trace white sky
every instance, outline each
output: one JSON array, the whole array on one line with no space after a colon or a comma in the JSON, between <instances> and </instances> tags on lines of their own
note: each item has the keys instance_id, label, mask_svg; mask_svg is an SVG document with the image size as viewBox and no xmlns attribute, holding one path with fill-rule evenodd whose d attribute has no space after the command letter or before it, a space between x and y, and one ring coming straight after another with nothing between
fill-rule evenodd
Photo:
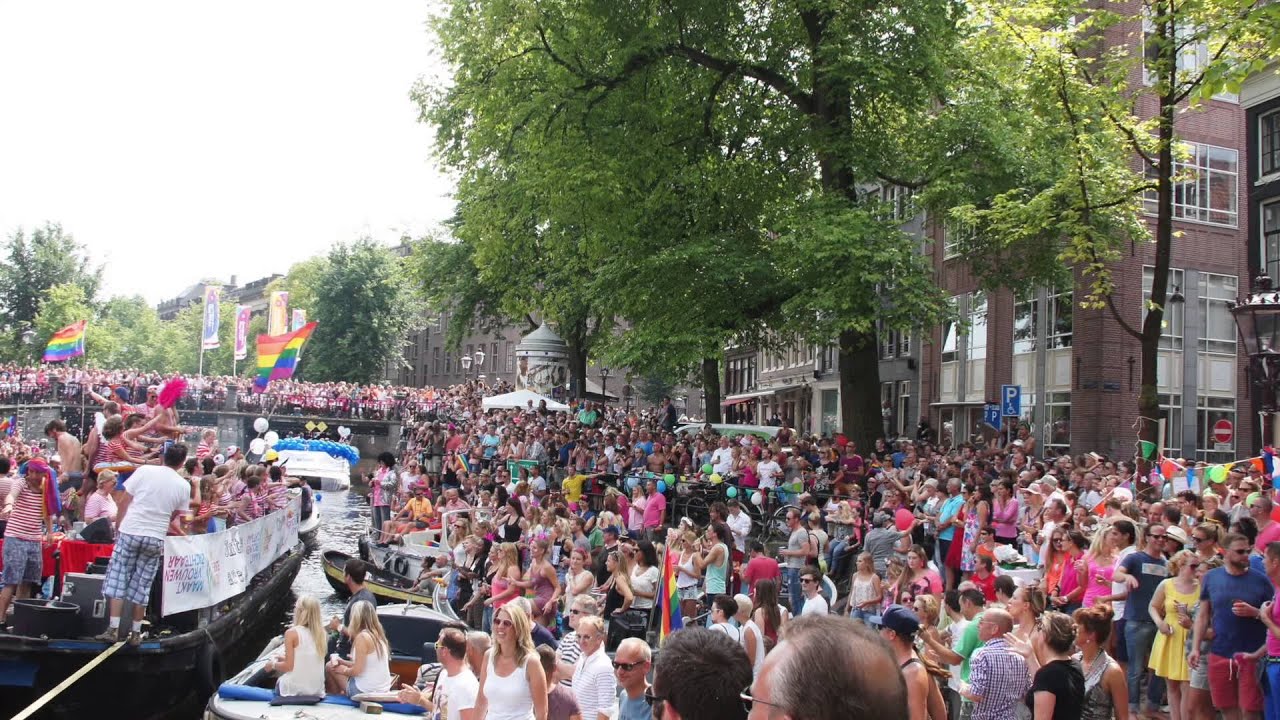
<instances>
[{"instance_id":1,"label":"white sky","mask_svg":"<svg viewBox=\"0 0 1280 720\"><path fill-rule=\"evenodd\" d=\"M408 93L417 78L441 73L427 24L429 0L337 2L330 0L226 0L218 3L0 0L0 234L48 220L60 222L105 266L108 294L141 294L155 304L206 276L249 282L363 233L390 244L407 231L416 237L450 215L452 182L434 168L430 128L420 123Z\"/></svg>"}]
</instances>

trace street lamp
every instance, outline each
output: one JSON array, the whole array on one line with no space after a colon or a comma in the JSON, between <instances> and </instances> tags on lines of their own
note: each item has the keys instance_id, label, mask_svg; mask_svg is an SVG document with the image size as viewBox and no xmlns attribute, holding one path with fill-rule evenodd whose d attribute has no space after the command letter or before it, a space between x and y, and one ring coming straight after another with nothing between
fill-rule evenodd
<instances>
[{"instance_id":1,"label":"street lamp","mask_svg":"<svg viewBox=\"0 0 1280 720\"><path fill-rule=\"evenodd\" d=\"M1275 414L1280 407L1276 396L1280 388L1280 293L1272 289L1272 279L1264 274L1254 279L1253 291L1230 306L1249 360L1254 384L1260 388L1262 400L1259 415L1261 437L1266 445L1265 414ZM1272 436L1280 436L1280 424L1273 416L1272 427Z\"/></svg>"},{"instance_id":2,"label":"street lamp","mask_svg":"<svg viewBox=\"0 0 1280 720\"><path fill-rule=\"evenodd\" d=\"M607 383L610 373L610 369L605 366L601 366L599 370L602 381L602 401L608 403L607 390Z\"/></svg>"},{"instance_id":3,"label":"street lamp","mask_svg":"<svg viewBox=\"0 0 1280 720\"><path fill-rule=\"evenodd\" d=\"M476 369L477 369L477 379L479 379L480 372L483 368L486 355L483 350L477 350L474 357Z\"/></svg>"},{"instance_id":4,"label":"street lamp","mask_svg":"<svg viewBox=\"0 0 1280 720\"><path fill-rule=\"evenodd\" d=\"M469 372L474 359L469 355L462 355L459 361L463 368L464 372L464 384L469 378Z\"/></svg>"}]
</instances>

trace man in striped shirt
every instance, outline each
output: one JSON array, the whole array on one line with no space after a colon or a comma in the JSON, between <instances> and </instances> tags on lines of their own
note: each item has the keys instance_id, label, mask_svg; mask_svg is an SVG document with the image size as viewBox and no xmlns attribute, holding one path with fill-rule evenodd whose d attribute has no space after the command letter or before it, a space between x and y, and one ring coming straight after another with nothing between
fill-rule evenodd
<instances>
[{"instance_id":1,"label":"man in striped shirt","mask_svg":"<svg viewBox=\"0 0 1280 720\"><path fill-rule=\"evenodd\" d=\"M3 558L4 566L2 580L4 586L0 593L0 625L7 625L7 613L15 593L20 598L30 598L32 584L39 584L42 579L42 540L48 539L52 530L50 516L45 512L43 484L50 476L49 465L39 458L28 461L26 474L22 482L15 482L0 505L0 518L7 521L4 536Z\"/></svg>"}]
</instances>

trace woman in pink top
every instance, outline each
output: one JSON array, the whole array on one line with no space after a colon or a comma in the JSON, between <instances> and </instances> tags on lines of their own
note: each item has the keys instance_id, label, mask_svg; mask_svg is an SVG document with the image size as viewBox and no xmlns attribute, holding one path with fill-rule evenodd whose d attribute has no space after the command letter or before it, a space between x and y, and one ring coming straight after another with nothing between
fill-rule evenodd
<instances>
[{"instance_id":1,"label":"woman in pink top","mask_svg":"<svg viewBox=\"0 0 1280 720\"><path fill-rule=\"evenodd\" d=\"M1094 541L1095 547L1080 560L1076 564L1079 585L1085 588L1082 604L1085 608L1093 607L1099 598L1111 594L1111 581L1116 565L1115 552L1107 539L1101 537Z\"/></svg>"},{"instance_id":2,"label":"woman in pink top","mask_svg":"<svg viewBox=\"0 0 1280 720\"><path fill-rule=\"evenodd\" d=\"M994 485L994 499L991 519L995 532L995 537L998 543L1011 545L1015 543L1018 534L1017 525L1020 509L1019 504L1013 493L1014 482L1005 477Z\"/></svg>"}]
</instances>

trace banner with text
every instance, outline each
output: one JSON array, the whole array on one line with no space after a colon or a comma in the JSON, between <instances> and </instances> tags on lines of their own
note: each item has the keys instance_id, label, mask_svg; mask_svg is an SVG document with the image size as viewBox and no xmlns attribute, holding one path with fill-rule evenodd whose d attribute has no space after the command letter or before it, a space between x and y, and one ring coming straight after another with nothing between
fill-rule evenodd
<instances>
[{"instance_id":1,"label":"banner with text","mask_svg":"<svg viewBox=\"0 0 1280 720\"><path fill-rule=\"evenodd\" d=\"M255 575L270 566L273 561L293 549L297 543L300 512L300 498L292 498L285 508L253 521L212 534L166 537L164 546L162 612L165 616L184 611L212 606L245 591Z\"/></svg>"},{"instance_id":2,"label":"banner with text","mask_svg":"<svg viewBox=\"0 0 1280 720\"><path fill-rule=\"evenodd\" d=\"M289 293L285 291L275 291L270 294L270 299L267 317L268 321L266 334L273 336L284 334L288 331L288 315L287 311L289 298Z\"/></svg>"},{"instance_id":3,"label":"banner with text","mask_svg":"<svg viewBox=\"0 0 1280 720\"><path fill-rule=\"evenodd\" d=\"M295 331L306 325L306 309L294 308L292 311L292 316L290 328L291 332Z\"/></svg>"},{"instance_id":4,"label":"banner with text","mask_svg":"<svg viewBox=\"0 0 1280 720\"><path fill-rule=\"evenodd\" d=\"M221 287L215 286L206 286L205 291L202 342L202 350L214 349L220 346L219 334L220 324L220 313Z\"/></svg>"},{"instance_id":5,"label":"banner with text","mask_svg":"<svg viewBox=\"0 0 1280 720\"><path fill-rule=\"evenodd\" d=\"M247 306L237 306L236 315L236 326L234 350L234 360L244 360L247 356L247 341L251 316L251 309Z\"/></svg>"}]
</instances>

